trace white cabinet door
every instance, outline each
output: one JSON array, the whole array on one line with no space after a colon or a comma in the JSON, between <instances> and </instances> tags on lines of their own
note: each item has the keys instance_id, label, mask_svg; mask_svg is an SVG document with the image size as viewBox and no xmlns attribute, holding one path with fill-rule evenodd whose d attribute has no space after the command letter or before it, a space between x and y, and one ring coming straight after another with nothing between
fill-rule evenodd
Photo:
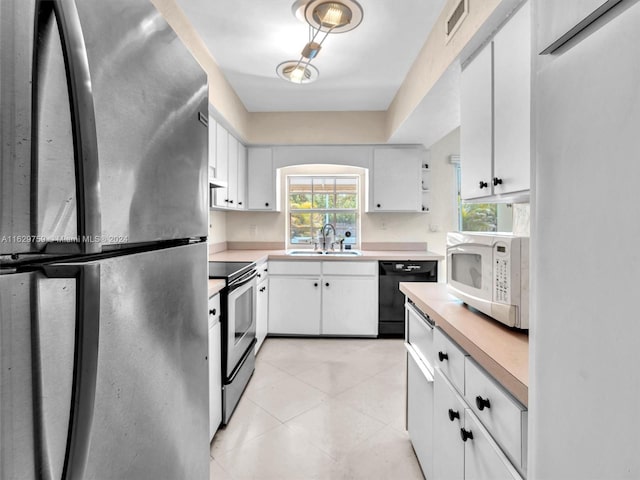
<instances>
[{"instance_id":1,"label":"white cabinet door","mask_svg":"<svg viewBox=\"0 0 640 480\"><path fill-rule=\"evenodd\" d=\"M433 451L434 437L433 420L433 410L434 392L433 377L428 373L425 364L419 365L421 361L417 354L412 353L410 349L407 358L407 430L424 475L426 479L432 480L434 460Z\"/></svg>"},{"instance_id":2,"label":"white cabinet door","mask_svg":"<svg viewBox=\"0 0 640 480\"><path fill-rule=\"evenodd\" d=\"M266 279L257 284L256 316L256 337L257 341L255 351L257 353L265 339L268 331L268 321L269 289L269 281Z\"/></svg>"},{"instance_id":3,"label":"white cabinet door","mask_svg":"<svg viewBox=\"0 0 640 480\"><path fill-rule=\"evenodd\" d=\"M222 420L222 379L221 354L220 295L216 294L208 300L208 304L209 314L208 318L209 328L208 334L209 390L209 439L212 439Z\"/></svg>"},{"instance_id":4,"label":"white cabinet door","mask_svg":"<svg viewBox=\"0 0 640 480\"><path fill-rule=\"evenodd\" d=\"M461 74L461 127L460 131L461 151L460 155L461 173L461 193L463 199L470 199L490 195L492 191L492 159L493 155L492 134L492 110L493 106L492 81L493 43L489 43L466 67Z\"/></svg>"},{"instance_id":5,"label":"white cabinet door","mask_svg":"<svg viewBox=\"0 0 640 480\"><path fill-rule=\"evenodd\" d=\"M233 136L228 134L228 203L226 206L230 208L236 208L238 201L238 159L239 141Z\"/></svg>"},{"instance_id":6,"label":"white cabinet door","mask_svg":"<svg viewBox=\"0 0 640 480\"><path fill-rule=\"evenodd\" d=\"M216 123L216 178L223 181L228 181L228 144L229 136L227 131L221 125ZM227 187L215 188L215 201L214 203L216 207L228 207L229 193Z\"/></svg>"},{"instance_id":7,"label":"white cabinet door","mask_svg":"<svg viewBox=\"0 0 640 480\"><path fill-rule=\"evenodd\" d=\"M247 148L242 143L238 143L237 172L237 194L236 207L237 209L246 210L247 208Z\"/></svg>"},{"instance_id":8,"label":"white cabinet door","mask_svg":"<svg viewBox=\"0 0 640 480\"><path fill-rule=\"evenodd\" d=\"M494 195L530 190L531 115L531 2L527 2L520 9L495 36L494 41L494 166L493 171Z\"/></svg>"},{"instance_id":9,"label":"white cabinet door","mask_svg":"<svg viewBox=\"0 0 640 480\"><path fill-rule=\"evenodd\" d=\"M378 336L378 286L377 277L339 276L322 276L322 335L339 335Z\"/></svg>"},{"instance_id":10,"label":"white cabinet door","mask_svg":"<svg viewBox=\"0 0 640 480\"><path fill-rule=\"evenodd\" d=\"M313 335L320 335L321 305L321 289L319 277L287 277L271 276L269 282L270 293L269 310L269 325L268 330L270 334Z\"/></svg>"},{"instance_id":11,"label":"white cabinet door","mask_svg":"<svg viewBox=\"0 0 640 480\"><path fill-rule=\"evenodd\" d=\"M273 162L272 149L264 147L250 147L248 150L248 173L247 177L248 187L248 210L265 210L274 211L277 209L276 186L276 173L273 168Z\"/></svg>"},{"instance_id":12,"label":"white cabinet door","mask_svg":"<svg viewBox=\"0 0 640 480\"><path fill-rule=\"evenodd\" d=\"M470 433L473 437L467 439L464 443L464 458L465 480L522 480L522 478L512 465L484 427L470 409L467 409L464 414L465 420L465 430Z\"/></svg>"},{"instance_id":13,"label":"white cabinet door","mask_svg":"<svg viewBox=\"0 0 640 480\"><path fill-rule=\"evenodd\" d=\"M421 192L421 162L426 156L426 152L420 149L412 148L397 148L386 147L374 149L372 180L373 187L370 202L370 212L377 212L415 212L422 211Z\"/></svg>"},{"instance_id":14,"label":"white cabinet door","mask_svg":"<svg viewBox=\"0 0 640 480\"><path fill-rule=\"evenodd\" d=\"M444 376L438 368L434 373L434 409L433 413L434 437L434 461L433 480L463 480L465 475L464 466L464 444L461 439L460 431L464 426L466 405L462 399L455 391L453 387Z\"/></svg>"}]
</instances>

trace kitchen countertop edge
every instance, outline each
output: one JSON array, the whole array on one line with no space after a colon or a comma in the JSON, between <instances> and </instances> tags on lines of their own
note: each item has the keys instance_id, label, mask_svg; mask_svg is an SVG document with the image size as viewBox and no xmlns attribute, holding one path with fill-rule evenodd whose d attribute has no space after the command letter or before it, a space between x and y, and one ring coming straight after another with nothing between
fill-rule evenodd
<instances>
[{"instance_id":1,"label":"kitchen countertop edge","mask_svg":"<svg viewBox=\"0 0 640 480\"><path fill-rule=\"evenodd\" d=\"M381 260L430 261L428 260L440 261L444 259L444 256L430 251L369 251L363 250L361 255L355 256L332 256L328 255L324 256L317 255L299 256L288 255L286 250L276 250L272 251L262 250L227 250L209 255L209 261L250 261L258 263L268 260L307 261L364 261Z\"/></svg>"},{"instance_id":2,"label":"kitchen countertop edge","mask_svg":"<svg viewBox=\"0 0 640 480\"><path fill-rule=\"evenodd\" d=\"M446 284L400 282L400 289L418 308L430 316L440 328L457 343L502 386L524 405L528 406L528 334L502 325L479 312L473 311L462 302L448 293Z\"/></svg>"}]
</instances>

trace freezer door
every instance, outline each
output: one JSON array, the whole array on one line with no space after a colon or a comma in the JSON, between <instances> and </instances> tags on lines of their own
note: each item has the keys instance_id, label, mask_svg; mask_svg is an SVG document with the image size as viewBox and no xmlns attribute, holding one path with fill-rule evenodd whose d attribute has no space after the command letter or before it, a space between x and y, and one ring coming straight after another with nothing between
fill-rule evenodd
<instances>
[{"instance_id":1,"label":"freezer door","mask_svg":"<svg viewBox=\"0 0 640 480\"><path fill-rule=\"evenodd\" d=\"M209 470L207 324L207 244L198 244L87 263L51 265L34 272L0 275L0 479L56 478L61 479L206 479Z\"/></svg>"},{"instance_id":2,"label":"freezer door","mask_svg":"<svg viewBox=\"0 0 640 480\"><path fill-rule=\"evenodd\" d=\"M91 441L85 479L134 479L138 480L175 479L207 479L209 474L209 444L208 387L207 244L188 246L113 258L100 263L101 279L100 332L96 394Z\"/></svg>"},{"instance_id":3,"label":"freezer door","mask_svg":"<svg viewBox=\"0 0 640 480\"><path fill-rule=\"evenodd\" d=\"M0 478L14 479L59 478L81 478L85 469L91 431L97 366L97 348L99 312L99 265L65 265L43 268L37 272L0 275Z\"/></svg>"},{"instance_id":4,"label":"freezer door","mask_svg":"<svg viewBox=\"0 0 640 480\"><path fill-rule=\"evenodd\" d=\"M203 71L152 4L146 0L81 1L61 0L54 2L25 1L0 3L0 70L1 157L0 162L0 255L32 253L60 254L96 253L107 247L207 236L207 131L207 80Z\"/></svg>"}]
</instances>

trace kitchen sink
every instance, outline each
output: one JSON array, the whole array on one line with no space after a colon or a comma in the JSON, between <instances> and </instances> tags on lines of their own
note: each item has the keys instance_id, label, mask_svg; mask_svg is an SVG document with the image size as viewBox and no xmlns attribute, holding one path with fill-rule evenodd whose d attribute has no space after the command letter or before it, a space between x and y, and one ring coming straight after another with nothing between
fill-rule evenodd
<instances>
[{"instance_id":1,"label":"kitchen sink","mask_svg":"<svg viewBox=\"0 0 640 480\"><path fill-rule=\"evenodd\" d=\"M287 252L287 255L300 256L315 256L319 255L338 256L358 256L362 255L362 252L355 250L333 251L296 250L295 250L291 250Z\"/></svg>"}]
</instances>

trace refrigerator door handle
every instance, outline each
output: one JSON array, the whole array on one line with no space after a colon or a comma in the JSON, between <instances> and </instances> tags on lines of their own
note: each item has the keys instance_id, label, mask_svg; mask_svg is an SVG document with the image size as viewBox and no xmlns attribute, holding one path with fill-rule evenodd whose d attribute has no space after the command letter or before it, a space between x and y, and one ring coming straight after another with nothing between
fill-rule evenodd
<instances>
[{"instance_id":1,"label":"refrigerator door handle","mask_svg":"<svg viewBox=\"0 0 640 480\"><path fill-rule=\"evenodd\" d=\"M62 479L67 480L83 479L86 467L90 443L95 401L97 373L99 329L100 323L100 264L79 265L75 264L55 264L42 267L46 278L75 278L78 285L76 299L75 346L70 417Z\"/></svg>"},{"instance_id":2,"label":"refrigerator door handle","mask_svg":"<svg viewBox=\"0 0 640 480\"><path fill-rule=\"evenodd\" d=\"M68 84L72 125L76 186L78 240L73 243L61 243L51 242L45 247L45 252L54 254L71 253L79 253L83 254L100 253L102 249L102 233L99 179L99 164L96 125L91 78L86 47L77 8L74 0L60 0L52 3L59 26ZM38 2L39 8L52 8L45 6L50 2Z\"/></svg>"}]
</instances>

